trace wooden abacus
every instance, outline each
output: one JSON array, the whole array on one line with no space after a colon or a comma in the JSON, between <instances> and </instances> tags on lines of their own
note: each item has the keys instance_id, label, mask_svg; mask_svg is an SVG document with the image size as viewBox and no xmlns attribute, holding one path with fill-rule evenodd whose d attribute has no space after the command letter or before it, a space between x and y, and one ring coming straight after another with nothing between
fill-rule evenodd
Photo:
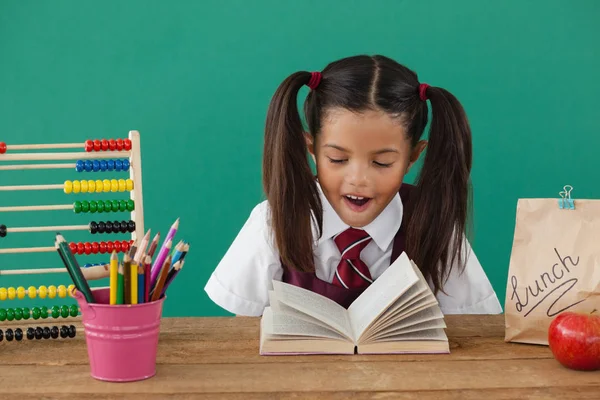
<instances>
[{"instance_id":1,"label":"wooden abacus","mask_svg":"<svg viewBox=\"0 0 600 400\"><path fill-rule=\"evenodd\" d=\"M70 231L87 231L93 234L130 234L130 239L122 240L91 242L70 242L69 246L72 252L79 255L100 254L110 255L111 251L127 252L133 243L144 236L141 151L139 131L130 131L127 139L87 140L83 143L70 143L11 145L0 142L0 171L50 169L72 169L78 173L95 172L129 172L129 179L68 180L60 184L18 185L0 186L0 191L64 190L65 194L129 192L129 199L88 201L75 201L70 204L22 206L17 205L0 207L0 254L23 253L56 252L55 246L16 248L5 248L1 245L3 237L12 233ZM129 212L130 220L104 221L91 221L86 225L40 226L34 227L8 227L1 223L1 213L38 211L71 210L76 213L90 213ZM16 324L30 319L47 318L54 319L76 317L76 305L52 306L49 315L47 307L19 308L0 308L0 323ZM0 301L39 297L43 298L66 297L70 292L65 285L51 286L7 288L0 287ZM26 329L26 339L70 338L76 335L75 326L30 327ZM1 266L0 277L6 275L48 274L67 273L66 267L51 268L5 269ZM22 327L0 330L0 340L22 340L24 336ZM6 165L11 161L72 161L76 162L18 164ZM61 152L38 152L38 150L79 149L85 151ZM54 243L54 234L48 240L49 245ZM11 153L19 150L32 151Z\"/></svg>"}]
</instances>

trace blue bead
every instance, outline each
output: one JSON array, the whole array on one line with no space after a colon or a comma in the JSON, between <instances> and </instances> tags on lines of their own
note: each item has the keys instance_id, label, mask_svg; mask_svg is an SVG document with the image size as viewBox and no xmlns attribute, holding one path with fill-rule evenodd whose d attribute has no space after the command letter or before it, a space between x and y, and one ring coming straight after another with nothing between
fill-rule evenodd
<instances>
[{"instance_id":1,"label":"blue bead","mask_svg":"<svg viewBox=\"0 0 600 400\"><path fill-rule=\"evenodd\" d=\"M128 171L130 166L130 163L128 159L123 159L122 163L123 165L123 171Z\"/></svg>"},{"instance_id":2,"label":"blue bead","mask_svg":"<svg viewBox=\"0 0 600 400\"><path fill-rule=\"evenodd\" d=\"M115 167L115 163L114 160L108 160L107 163L107 170L109 171L113 171Z\"/></svg>"},{"instance_id":3,"label":"blue bead","mask_svg":"<svg viewBox=\"0 0 600 400\"><path fill-rule=\"evenodd\" d=\"M85 169L87 172L91 172L93 168L92 162L90 160L86 160L85 163Z\"/></svg>"},{"instance_id":4,"label":"blue bead","mask_svg":"<svg viewBox=\"0 0 600 400\"><path fill-rule=\"evenodd\" d=\"M100 169L100 164L98 160L94 160L93 163L93 170L94 172L98 172Z\"/></svg>"},{"instance_id":5,"label":"blue bead","mask_svg":"<svg viewBox=\"0 0 600 400\"><path fill-rule=\"evenodd\" d=\"M107 162L105 160L101 160L100 163L100 170L104 172L105 171L107 170Z\"/></svg>"},{"instance_id":6,"label":"blue bead","mask_svg":"<svg viewBox=\"0 0 600 400\"><path fill-rule=\"evenodd\" d=\"M120 160L115 160L115 171L121 171L123 166L122 161Z\"/></svg>"},{"instance_id":7,"label":"blue bead","mask_svg":"<svg viewBox=\"0 0 600 400\"><path fill-rule=\"evenodd\" d=\"M84 164L83 160L77 160L76 162L76 166L75 168L77 172L82 172L84 168Z\"/></svg>"},{"instance_id":8,"label":"blue bead","mask_svg":"<svg viewBox=\"0 0 600 400\"><path fill-rule=\"evenodd\" d=\"M93 265L91 264L87 263L89 264L84 264L83 268L84 266L84 268L88 268Z\"/></svg>"}]
</instances>

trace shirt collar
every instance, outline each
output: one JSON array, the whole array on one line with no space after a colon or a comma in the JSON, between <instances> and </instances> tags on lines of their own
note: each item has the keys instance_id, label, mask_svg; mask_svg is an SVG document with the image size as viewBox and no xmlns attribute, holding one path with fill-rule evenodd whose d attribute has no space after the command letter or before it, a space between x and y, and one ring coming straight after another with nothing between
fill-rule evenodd
<instances>
[{"instance_id":1,"label":"shirt collar","mask_svg":"<svg viewBox=\"0 0 600 400\"><path fill-rule=\"evenodd\" d=\"M370 236L380 249L383 251L387 250L400 227L403 214L403 205L399 195L400 194L396 194L380 214L369 224L363 228ZM323 225L322 234L318 241L319 245L330 238L350 227L343 222L325 196L318 181L316 182L319 192L323 210Z\"/></svg>"}]
</instances>

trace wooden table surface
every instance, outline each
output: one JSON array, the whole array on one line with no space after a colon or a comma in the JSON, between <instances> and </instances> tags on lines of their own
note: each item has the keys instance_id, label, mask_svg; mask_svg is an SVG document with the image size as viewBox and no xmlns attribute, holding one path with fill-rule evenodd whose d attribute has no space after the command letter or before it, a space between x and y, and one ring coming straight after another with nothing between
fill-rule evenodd
<instances>
[{"instance_id":1,"label":"wooden table surface","mask_svg":"<svg viewBox=\"0 0 600 400\"><path fill-rule=\"evenodd\" d=\"M90 377L85 342L81 325L77 323L78 335L75 339L0 342L0 392L8 399L66 398L87 399L111 398L144 399L230 398L241 399L305 398L348 399L394 399L398 398L421 399L600 399L600 372L580 372L565 369L555 361L547 347L541 346L504 343L504 316L447 316L447 333L451 343L451 355L364 355L342 356L259 356L258 351L259 318L163 318L157 360L157 375L148 380L130 383L110 383L98 381Z\"/></svg>"}]
</instances>

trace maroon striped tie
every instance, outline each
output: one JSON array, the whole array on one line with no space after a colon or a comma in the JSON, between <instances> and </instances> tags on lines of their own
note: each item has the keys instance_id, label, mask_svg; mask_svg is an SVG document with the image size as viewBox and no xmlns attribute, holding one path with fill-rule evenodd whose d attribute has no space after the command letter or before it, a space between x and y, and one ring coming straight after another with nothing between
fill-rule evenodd
<instances>
[{"instance_id":1,"label":"maroon striped tie","mask_svg":"<svg viewBox=\"0 0 600 400\"><path fill-rule=\"evenodd\" d=\"M368 244L372 238L363 230L353 228L349 228L335 236L334 240L340 252L342 257L338 266L332 282L335 285L350 289L367 287L372 281L371 275L367 266L360 258L360 253Z\"/></svg>"}]
</instances>

